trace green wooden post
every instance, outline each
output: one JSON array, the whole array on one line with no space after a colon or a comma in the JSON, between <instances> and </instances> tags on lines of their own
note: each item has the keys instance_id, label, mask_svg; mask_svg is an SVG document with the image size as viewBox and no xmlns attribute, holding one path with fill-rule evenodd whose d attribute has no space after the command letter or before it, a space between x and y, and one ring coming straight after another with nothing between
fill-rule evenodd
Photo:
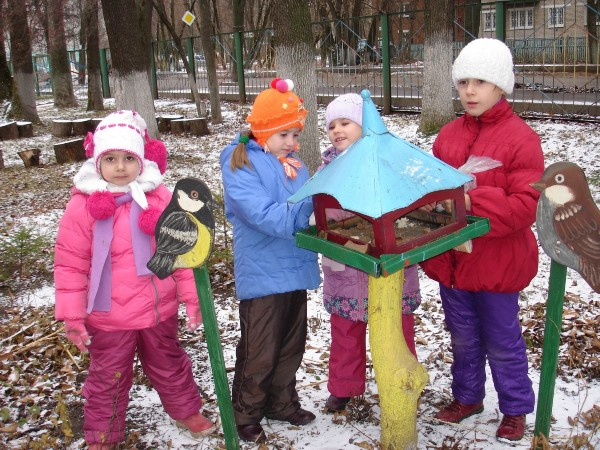
<instances>
[{"instance_id":1,"label":"green wooden post","mask_svg":"<svg viewBox=\"0 0 600 450\"><path fill-rule=\"evenodd\" d=\"M206 264L193 269L198 295L200 300L200 304L204 328L214 382L221 419L222 426L227 450L239 450L239 442L235 422L231 397L226 372L216 315L214 305L214 300L208 270Z\"/></svg>"},{"instance_id":2,"label":"green wooden post","mask_svg":"<svg viewBox=\"0 0 600 450\"><path fill-rule=\"evenodd\" d=\"M110 96L110 92L109 77L107 61L106 56L106 49L102 48L99 50L100 54L100 68L102 85L103 97L108 99Z\"/></svg>"},{"instance_id":3,"label":"green wooden post","mask_svg":"<svg viewBox=\"0 0 600 450\"><path fill-rule=\"evenodd\" d=\"M563 304L566 280L566 266L552 260L551 263L547 310L544 334L542 360L539 390L534 434L534 438L537 442L536 448L541 449L544 439L539 435L544 435L547 441L549 434L555 386L556 373L560 340L560 334L562 322Z\"/></svg>"},{"instance_id":4,"label":"green wooden post","mask_svg":"<svg viewBox=\"0 0 600 450\"><path fill-rule=\"evenodd\" d=\"M244 104L247 102L245 85L244 70L243 50L242 39L242 33L237 30L234 34L235 51L235 55L237 66L238 89L239 93L239 99L240 103Z\"/></svg>"},{"instance_id":5,"label":"green wooden post","mask_svg":"<svg viewBox=\"0 0 600 450\"><path fill-rule=\"evenodd\" d=\"M389 34L389 22L387 13L381 16L382 50L382 73L383 95L383 114L391 114L391 65L389 47L390 43Z\"/></svg>"}]
</instances>

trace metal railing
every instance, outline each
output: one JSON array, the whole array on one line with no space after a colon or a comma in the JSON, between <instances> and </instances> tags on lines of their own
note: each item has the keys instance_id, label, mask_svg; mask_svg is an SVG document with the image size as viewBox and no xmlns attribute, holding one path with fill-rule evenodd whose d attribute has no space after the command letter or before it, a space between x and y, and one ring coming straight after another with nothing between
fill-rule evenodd
<instances>
[{"instance_id":1,"label":"metal railing","mask_svg":"<svg viewBox=\"0 0 600 450\"><path fill-rule=\"evenodd\" d=\"M526 114L550 114L554 116L585 116L600 120L600 74L598 37L600 33L600 14L581 2L559 3L519 1L507 2L485 2L459 5L455 10L453 54L455 58L467 41L479 37L494 37L502 39L512 49L515 65L515 90L510 99L516 111ZM424 11L414 10L391 14L325 21L313 23L313 33L316 39L314 66L317 77L319 103L326 103L341 93L357 92L365 88L371 90L375 102L381 105L389 104L393 110L420 110L423 80ZM221 98L229 100L249 99L267 87L275 74L274 33L271 29L212 35ZM157 95L165 97L191 96L188 80L174 45L169 41L153 42L153 63ZM208 97L208 80L206 70L206 57L198 37L187 39L187 57L193 64L199 91L202 96ZM48 56L39 56L34 59L40 94L49 87ZM110 51L103 50L103 65L106 81L103 85L106 97L110 95ZM79 52L70 52L73 68L77 67ZM76 71L73 78L81 82L81 71ZM238 69L238 59L241 54L243 73Z\"/></svg>"}]
</instances>

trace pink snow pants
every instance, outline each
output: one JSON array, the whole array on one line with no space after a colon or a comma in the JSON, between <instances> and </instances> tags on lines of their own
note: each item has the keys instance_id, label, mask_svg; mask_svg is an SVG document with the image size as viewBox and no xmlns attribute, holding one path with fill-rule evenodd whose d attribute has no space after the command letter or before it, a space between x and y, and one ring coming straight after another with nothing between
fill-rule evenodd
<instances>
[{"instance_id":1,"label":"pink snow pants","mask_svg":"<svg viewBox=\"0 0 600 450\"><path fill-rule=\"evenodd\" d=\"M156 390L167 413L175 420L185 419L199 411L202 405L197 386L193 377L191 361L181 346L177 337L178 323L176 314L154 327L140 330L102 331L88 325L88 331L93 340L89 347L90 359L89 373L83 388L83 395L86 400L84 407L84 438L89 443L116 443L124 440L125 428L125 415L133 380L134 357L137 351L144 372Z\"/></svg>"},{"instance_id":2,"label":"pink snow pants","mask_svg":"<svg viewBox=\"0 0 600 450\"><path fill-rule=\"evenodd\" d=\"M366 377L366 337L367 323L360 321L355 322L342 317L336 314L331 314L330 318L331 330L331 346L330 350L328 390L333 395L337 397L350 397L362 395L365 391ZM410 314L402 314L402 325L404 338L411 353L416 356L416 351L414 339L414 316Z\"/></svg>"}]
</instances>

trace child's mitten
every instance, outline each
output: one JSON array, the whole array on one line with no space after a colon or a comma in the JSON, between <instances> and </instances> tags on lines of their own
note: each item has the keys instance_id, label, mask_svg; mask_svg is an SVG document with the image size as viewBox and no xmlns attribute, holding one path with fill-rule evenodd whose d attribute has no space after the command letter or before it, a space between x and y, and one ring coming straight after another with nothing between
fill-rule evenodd
<instances>
[{"instance_id":1,"label":"child's mitten","mask_svg":"<svg viewBox=\"0 0 600 450\"><path fill-rule=\"evenodd\" d=\"M87 346L91 344L91 338L88 333L84 323L84 319L65 319L65 325L66 337L84 353L87 353Z\"/></svg>"},{"instance_id":2,"label":"child's mitten","mask_svg":"<svg viewBox=\"0 0 600 450\"><path fill-rule=\"evenodd\" d=\"M186 303L186 311L188 318L186 324L189 331L194 331L198 328L202 321L202 317L201 315L199 303L194 301L192 302Z\"/></svg>"}]
</instances>

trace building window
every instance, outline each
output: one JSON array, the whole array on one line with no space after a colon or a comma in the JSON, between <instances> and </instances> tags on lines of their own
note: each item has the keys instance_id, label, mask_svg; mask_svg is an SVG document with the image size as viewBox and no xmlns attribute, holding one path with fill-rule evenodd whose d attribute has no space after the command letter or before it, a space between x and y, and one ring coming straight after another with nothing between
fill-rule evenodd
<instances>
[{"instance_id":1,"label":"building window","mask_svg":"<svg viewBox=\"0 0 600 450\"><path fill-rule=\"evenodd\" d=\"M485 11L486 10L482 11L483 21L483 27L484 31L495 31L496 29L496 14L495 10L489 10Z\"/></svg>"},{"instance_id":2,"label":"building window","mask_svg":"<svg viewBox=\"0 0 600 450\"><path fill-rule=\"evenodd\" d=\"M548 13L548 28L564 27L564 5L559 7L551 7L547 9Z\"/></svg>"},{"instance_id":3,"label":"building window","mask_svg":"<svg viewBox=\"0 0 600 450\"><path fill-rule=\"evenodd\" d=\"M525 29L533 29L533 19L534 15L533 8L516 8L510 10L510 30Z\"/></svg>"}]
</instances>

